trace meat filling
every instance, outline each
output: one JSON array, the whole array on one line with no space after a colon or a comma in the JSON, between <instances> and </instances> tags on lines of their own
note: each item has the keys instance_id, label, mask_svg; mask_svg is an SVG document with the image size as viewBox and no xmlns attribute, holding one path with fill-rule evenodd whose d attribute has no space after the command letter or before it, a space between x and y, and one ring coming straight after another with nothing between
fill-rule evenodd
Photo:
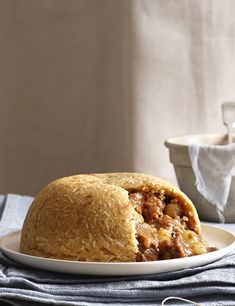
<instances>
[{"instance_id":1,"label":"meat filling","mask_svg":"<svg viewBox=\"0 0 235 306\"><path fill-rule=\"evenodd\" d=\"M137 225L136 230L136 238L138 242L138 246L139 250L136 256L136 261L152 261L156 260L178 258L201 254L205 253L209 251L207 244L197 235L189 221L189 213L180 204L178 200L164 195L163 191L158 193L150 191L143 191L141 192L130 192L129 197L132 204L138 214L142 215L144 222Z\"/></svg>"}]
</instances>

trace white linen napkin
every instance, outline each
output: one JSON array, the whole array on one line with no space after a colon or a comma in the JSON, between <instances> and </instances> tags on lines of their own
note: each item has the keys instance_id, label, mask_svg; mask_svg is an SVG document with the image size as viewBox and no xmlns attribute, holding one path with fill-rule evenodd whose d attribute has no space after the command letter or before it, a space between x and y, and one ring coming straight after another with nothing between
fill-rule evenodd
<instances>
[{"instance_id":1,"label":"white linen napkin","mask_svg":"<svg viewBox=\"0 0 235 306\"><path fill-rule=\"evenodd\" d=\"M224 222L224 217L223 213L226 205L230 189L231 180L233 175L235 175L235 144L225 145L201 145L193 143L189 145L189 153L193 170L196 178L196 186L198 191L210 202L215 205L217 212L221 222Z\"/></svg>"}]
</instances>

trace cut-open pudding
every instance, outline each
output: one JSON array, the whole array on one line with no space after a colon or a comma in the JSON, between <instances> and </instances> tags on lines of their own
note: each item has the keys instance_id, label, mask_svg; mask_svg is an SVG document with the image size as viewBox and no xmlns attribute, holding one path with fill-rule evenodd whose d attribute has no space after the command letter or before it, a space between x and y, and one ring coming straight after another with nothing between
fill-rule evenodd
<instances>
[{"instance_id":1,"label":"cut-open pudding","mask_svg":"<svg viewBox=\"0 0 235 306\"><path fill-rule=\"evenodd\" d=\"M164 195L164 189L157 192L144 190L141 192L130 192L129 195L130 200L137 213L141 215L144 221L136 226L136 235L138 242L138 252L136 258L137 261L148 261L183 257L201 254L208 252L207 242L203 241L197 227L189 220L191 220L190 216L192 212L185 207L178 199Z\"/></svg>"},{"instance_id":2,"label":"cut-open pudding","mask_svg":"<svg viewBox=\"0 0 235 306\"><path fill-rule=\"evenodd\" d=\"M195 207L188 197L177 188L165 181L149 175L134 173L110 173L104 174L77 175L56 180L47 185L35 198L24 221L21 238L20 251L27 254L44 257L84 261L112 262L151 261L184 257L201 254L211 251L202 237L199 219Z\"/></svg>"}]
</instances>

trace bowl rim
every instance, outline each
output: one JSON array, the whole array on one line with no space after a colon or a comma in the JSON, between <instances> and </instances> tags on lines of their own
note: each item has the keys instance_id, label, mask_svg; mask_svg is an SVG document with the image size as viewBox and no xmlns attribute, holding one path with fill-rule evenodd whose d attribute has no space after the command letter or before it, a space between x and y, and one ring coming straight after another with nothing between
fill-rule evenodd
<instances>
[{"instance_id":1,"label":"bowl rim","mask_svg":"<svg viewBox=\"0 0 235 306\"><path fill-rule=\"evenodd\" d=\"M199 140L202 139L206 140L207 139L211 139L211 140L215 139L220 140L218 139L224 140L227 138L227 134L225 133L206 133L204 134L189 134L172 137L164 141L164 145L168 148L173 148L171 147L179 148L179 147L183 148L187 148L190 143L195 143L196 141L200 144ZM235 137L235 133L233 136ZM185 144L184 142L185 140Z\"/></svg>"}]
</instances>

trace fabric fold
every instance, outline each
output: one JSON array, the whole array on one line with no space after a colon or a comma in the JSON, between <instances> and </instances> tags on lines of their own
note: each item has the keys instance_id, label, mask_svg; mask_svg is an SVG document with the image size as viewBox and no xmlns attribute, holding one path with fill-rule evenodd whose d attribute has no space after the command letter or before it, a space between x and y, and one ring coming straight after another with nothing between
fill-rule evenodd
<instances>
[{"instance_id":1,"label":"fabric fold","mask_svg":"<svg viewBox=\"0 0 235 306\"><path fill-rule=\"evenodd\" d=\"M189 154L191 161L192 168L194 172L196 180L195 184L196 184L197 189L203 196L206 199L214 205L218 214L220 221L224 223L224 210L228 199L232 177L232 175L235 175L235 144L225 145L200 145L194 143L189 145Z\"/></svg>"}]
</instances>

